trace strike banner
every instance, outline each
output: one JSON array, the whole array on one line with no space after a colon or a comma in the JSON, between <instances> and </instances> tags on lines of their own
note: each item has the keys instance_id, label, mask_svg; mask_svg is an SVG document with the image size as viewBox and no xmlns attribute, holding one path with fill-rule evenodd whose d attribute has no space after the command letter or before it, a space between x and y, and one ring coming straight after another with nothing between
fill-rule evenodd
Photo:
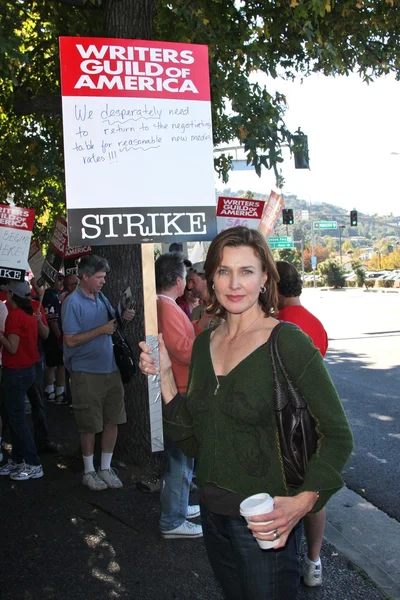
<instances>
[{"instance_id":1,"label":"strike banner","mask_svg":"<svg viewBox=\"0 0 400 600\"><path fill-rule=\"evenodd\" d=\"M37 240L33 238L31 241L28 258L29 267L32 272L34 277L36 281L40 279L44 262L44 258L42 252L41 246Z\"/></svg>"},{"instance_id":2,"label":"strike banner","mask_svg":"<svg viewBox=\"0 0 400 600\"><path fill-rule=\"evenodd\" d=\"M63 122L69 243L73 245L126 244L132 243L210 240L216 233L212 126L207 46L201 45L123 39L60 37L60 43Z\"/></svg>"},{"instance_id":3,"label":"strike banner","mask_svg":"<svg viewBox=\"0 0 400 600\"><path fill-rule=\"evenodd\" d=\"M91 246L67 246L64 257L64 272L66 276L72 274L77 275L78 271L78 263L80 258L91 253Z\"/></svg>"},{"instance_id":4,"label":"strike banner","mask_svg":"<svg viewBox=\"0 0 400 600\"><path fill-rule=\"evenodd\" d=\"M35 210L5 205L0 205L0 277L20 281L24 280L26 268L28 264L28 258L34 221Z\"/></svg>"},{"instance_id":5,"label":"strike banner","mask_svg":"<svg viewBox=\"0 0 400 600\"><path fill-rule=\"evenodd\" d=\"M265 203L265 201L261 200L221 196L218 198L217 211L217 225L218 233L234 226L242 226L257 229L260 223Z\"/></svg>"},{"instance_id":6,"label":"strike banner","mask_svg":"<svg viewBox=\"0 0 400 600\"><path fill-rule=\"evenodd\" d=\"M42 268L41 277L37 283L42 286L45 281L50 284L54 283L60 270L63 260L68 241L67 230L67 223L65 219L59 216L58 215L48 249Z\"/></svg>"},{"instance_id":7,"label":"strike banner","mask_svg":"<svg viewBox=\"0 0 400 600\"><path fill-rule=\"evenodd\" d=\"M267 239L272 235L276 223L281 214L281 212L284 206L284 201L282 196L273 191L271 191L269 198L264 208L263 214L258 229Z\"/></svg>"}]
</instances>

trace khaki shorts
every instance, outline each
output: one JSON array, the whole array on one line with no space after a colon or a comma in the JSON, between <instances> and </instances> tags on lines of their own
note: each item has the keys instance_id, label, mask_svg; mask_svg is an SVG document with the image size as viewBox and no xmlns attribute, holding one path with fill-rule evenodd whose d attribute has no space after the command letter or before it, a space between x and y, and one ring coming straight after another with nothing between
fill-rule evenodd
<instances>
[{"instance_id":1,"label":"khaki shorts","mask_svg":"<svg viewBox=\"0 0 400 600\"><path fill-rule=\"evenodd\" d=\"M119 371L108 374L102 374L71 371L71 384L72 406L74 412L74 416L80 433L98 433L103 431L104 425L109 424L118 425L126 422L126 416L124 398L124 390Z\"/></svg>"}]
</instances>

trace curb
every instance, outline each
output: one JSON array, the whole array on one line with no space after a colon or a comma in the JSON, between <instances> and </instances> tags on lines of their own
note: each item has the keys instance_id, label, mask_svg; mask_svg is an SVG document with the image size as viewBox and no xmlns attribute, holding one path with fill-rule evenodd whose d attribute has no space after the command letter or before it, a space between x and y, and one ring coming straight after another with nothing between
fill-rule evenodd
<instances>
[{"instance_id":1,"label":"curb","mask_svg":"<svg viewBox=\"0 0 400 600\"><path fill-rule=\"evenodd\" d=\"M327 519L324 537L331 544L343 555L364 571L371 580L392 600L400 600L400 574L392 560L388 559L389 555L395 557L398 552L396 529L400 528L400 524L375 507L364 498L344 487L336 496L331 499L328 506ZM381 540L376 537L382 529L383 534ZM370 538L364 536L365 532L370 532ZM391 538L384 534L389 534ZM387 572L392 569L392 573Z\"/></svg>"},{"instance_id":2,"label":"curb","mask_svg":"<svg viewBox=\"0 0 400 600\"><path fill-rule=\"evenodd\" d=\"M385 570L373 561L361 550L352 544L353 543L328 521L326 523L324 536L327 541L331 544L343 555L357 566L363 570L371 580L389 596L390 600L400 600L400 587Z\"/></svg>"}]
</instances>

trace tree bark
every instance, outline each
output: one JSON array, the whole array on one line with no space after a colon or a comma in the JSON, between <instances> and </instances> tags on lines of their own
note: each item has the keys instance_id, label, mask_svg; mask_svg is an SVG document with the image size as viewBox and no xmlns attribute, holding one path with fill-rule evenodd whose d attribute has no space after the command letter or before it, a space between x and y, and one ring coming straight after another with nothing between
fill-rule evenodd
<instances>
[{"instance_id":1,"label":"tree bark","mask_svg":"<svg viewBox=\"0 0 400 600\"><path fill-rule=\"evenodd\" d=\"M104 24L104 30L105 36L110 37L134 39L152 39L153 26L156 4L156 0L106 0L104 7L105 11Z\"/></svg>"},{"instance_id":2,"label":"tree bark","mask_svg":"<svg viewBox=\"0 0 400 600\"><path fill-rule=\"evenodd\" d=\"M94 247L93 252L109 259L111 268L104 291L115 308L122 292L130 285L136 302L136 315L132 325L127 328L128 338L137 357L139 356L138 342L144 338L143 288L140 245ZM146 378L138 372L131 383L125 386L125 395L128 423L121 427L116 452L117 456L127 462L154 467L158 464L159 457L151 454L147 383ZM104 5L105 14L104 23L104 36L109 37L136 39L151 39L156 0L107 0ZM134 173L130 192L134 198Z\"/></svg>"}]
</instances>

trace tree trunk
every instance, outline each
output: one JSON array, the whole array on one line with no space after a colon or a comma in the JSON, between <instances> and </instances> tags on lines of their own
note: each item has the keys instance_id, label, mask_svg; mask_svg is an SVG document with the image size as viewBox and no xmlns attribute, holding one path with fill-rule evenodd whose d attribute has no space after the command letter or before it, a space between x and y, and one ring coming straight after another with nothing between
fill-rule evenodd
<instances>
[{"instance_id":1,"label":"tree trunk","mask_svg":"<svg viewBox=\"0 0 400 600\"><path fill-rule=\"evenodd\" d=\"M141 264L141 245L123 245L93 247L93 252L108 259L110 263L111 271L107 277L107 281L104 291L115 308L123 291L130 285L136 304L136 315L132 324L127 327L128 338L137 357L139 356L138 342L144 339L143 286ZM130 384L125 386L125 395L128 423L121 427L116 452L117 456L127 462L154 467L158 462L158 457L151 454L148 398L146 378L138 372ZM132 39L151 39L156 0L105 0L104 37L112 37ZM131 192L134 197L134 176Z\"/></svg>"},{"instance_id":2,"label":"tree trunk","mask_svg":"<svg viewBox=\"0 0 400 600\"><path fill-rule=\"evenodd\" d=\"M105 4L104 33L105 37L110 37L134 39L152 39L153 25L156 4L156 0L106 0Z\"/></svg>"}]
</instances>

